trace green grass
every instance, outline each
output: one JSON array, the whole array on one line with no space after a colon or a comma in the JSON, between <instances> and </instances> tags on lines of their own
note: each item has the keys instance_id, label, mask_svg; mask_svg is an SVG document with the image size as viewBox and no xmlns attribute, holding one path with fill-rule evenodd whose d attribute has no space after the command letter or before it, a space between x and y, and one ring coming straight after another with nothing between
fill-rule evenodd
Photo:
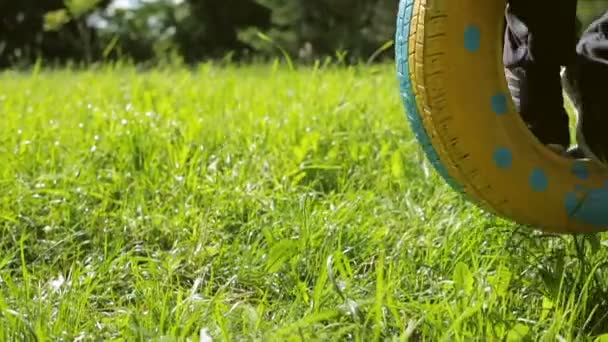
<instances>
[{"instance_id":1,"label":"green grass","mask_svg":"<svg viewBox=\"0 0 608 342\"><path fill-rule=\"evenodd\" d=\"M605 251L601 239L541 236L532 230L486 214L452 192L430 168L411 133L401 105L393 66L303 69L292 71L266 66L236 68L205 65L193 70L170 68L144 72L130 67L105 67L87 71L45 71L38 74L7 72L0 74L0 331L3 340L198 339L201 333L220 340L294 341L299 340L502 340L526 335L532 340L582 339L608 332Z\"/></svg>"}]
</instances>

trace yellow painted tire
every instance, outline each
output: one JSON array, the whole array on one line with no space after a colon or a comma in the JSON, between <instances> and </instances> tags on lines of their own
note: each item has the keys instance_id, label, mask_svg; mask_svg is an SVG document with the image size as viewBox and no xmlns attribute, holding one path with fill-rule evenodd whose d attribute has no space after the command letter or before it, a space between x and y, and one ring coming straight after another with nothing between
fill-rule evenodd
<instances>
[{"instance_id":1,"label":"yellow painted tire","mask_svg":"<svg viewBox=\"0 0 608 342\"><path fill-rule=\"evenodd\" d=\"M507 86L501 61L505 0L400 0L396 40L396 59L401 92L409 121L416 136L434 167L451 186L484 208L500 216L552 233L582 233L605 231L608 227L608 173L599 165L588 160L574 160L560 157L541 144L528 129L515 110Z\"/></svg>"}]
</instances>

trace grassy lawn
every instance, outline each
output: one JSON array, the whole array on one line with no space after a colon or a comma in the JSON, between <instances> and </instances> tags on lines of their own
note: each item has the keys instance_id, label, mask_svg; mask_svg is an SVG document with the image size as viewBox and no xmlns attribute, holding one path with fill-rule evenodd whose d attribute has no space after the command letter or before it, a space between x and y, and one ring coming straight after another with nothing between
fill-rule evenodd
<instances>
[{"instance_id":1,"label":"grassy lawn","mask_svg":"<svg viewBox=\"0 0 608 342\"><path fill-rule=\"evenodd\" d=\"M585 339L608 331L606 252L600 240L540 236L529 229L486 214L452 192L430 168L413 139L401 105L393 66L288 70L266 66L240 68L205 65L195 70L171 69L142 72L130 67L109 67L86 71L46 71L39 73L0 73L0 334L3 340L199 339L199 334L221 340L297 341L302 340L491 340L518 339L525 335L534 340ZM583 263L576 254L587 253Z\"/></svg>"}]
</instances>

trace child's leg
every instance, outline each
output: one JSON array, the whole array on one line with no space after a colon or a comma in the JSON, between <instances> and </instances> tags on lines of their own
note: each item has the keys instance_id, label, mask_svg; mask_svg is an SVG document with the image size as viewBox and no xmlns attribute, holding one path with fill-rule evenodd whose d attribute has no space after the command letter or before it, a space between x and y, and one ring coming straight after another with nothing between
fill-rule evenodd
<instances>
[{"instance_id":1,"label":"child's leg","mask_svg":"<svg viewBox=\"0 0 608 342\"><path fill-rule=\"evenodd\" d=\"M605 84L608 79L608 12L591 24L582 36L576 49L577 55L576 69L572 74L572 82L575 86L579 102L580 118L577 132L579 143L583 149L591 150L591 156L604 161L608 159L608 106L608 92ZM589 155L589 151L585 151Z\"/></svg>"},{"instance_id":2,"label":"child's leg","mask_svg":"<svg viewBox=\"0 0 608 342\"><path fill-rule=\"evenodd\" d=\"M551 6L547 8L547 3L534 0L510 0L506 14L507 27L505 37L503 60L508 74L509 85L520 113L534 134L545 144L557 144L567 148L569 141L568 117L563 105L563 99L560 75L560 67L570 64L575 59L576 33L576 12L577 0L561 0L551 2Z\"/></svg>"}]
</instances>

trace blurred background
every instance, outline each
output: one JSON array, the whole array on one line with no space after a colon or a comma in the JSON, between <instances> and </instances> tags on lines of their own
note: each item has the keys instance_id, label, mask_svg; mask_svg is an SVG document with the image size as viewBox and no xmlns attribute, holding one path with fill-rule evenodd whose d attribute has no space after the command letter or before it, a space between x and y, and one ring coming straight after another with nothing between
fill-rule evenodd
<instances>
[{"instance_id":1,"label":"blurred background","mask_svg":"<svg viewBox=\"0 0 608 342\"><path fill-rule=\"evenodd\" d=\"M307 62L329 57L338 59L342 62L379 61L392 58L392 44L398 0L155 0L0 0L0 68L27 66L41 59L47 64L79 63L84 64L121 59L143 64L170 61L193 63L209 59L222 59L232 61L262 60L285 55L298 62ZM586 23L608 7L608 0L580 0L579 11L581 21Z\"/></svg>"}]
</instances>

